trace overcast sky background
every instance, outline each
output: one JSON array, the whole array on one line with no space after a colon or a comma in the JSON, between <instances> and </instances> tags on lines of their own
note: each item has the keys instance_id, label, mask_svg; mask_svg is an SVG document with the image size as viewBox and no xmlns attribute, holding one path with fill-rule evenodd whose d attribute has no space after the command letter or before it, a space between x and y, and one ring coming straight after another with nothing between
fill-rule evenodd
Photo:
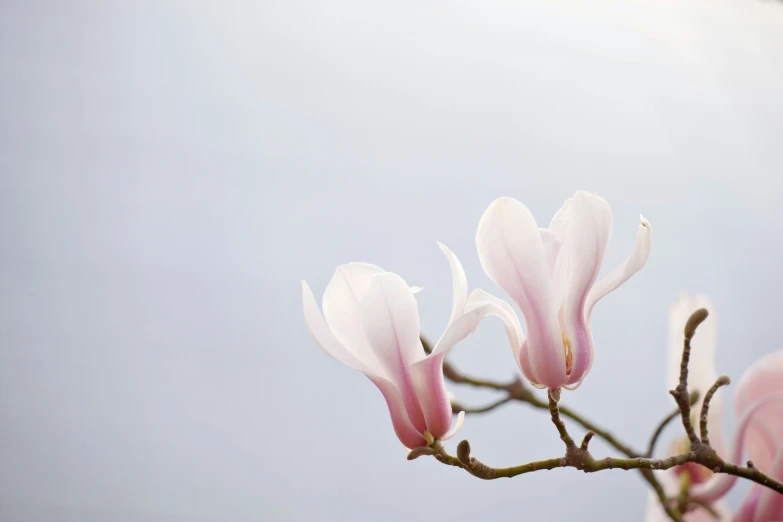
<instances>
[{"instance_id":1,"label":"overcast sky background","mask_svg":"<svg viewBox=\"0 0 783 522\"><path fill-rule=\"evenodd\" d=\"M470 285L503 295L482 272L473 243L478 219L494 197L513 196L527 204L542 225L576 189L595 191L611 203L616 223L606 262L611 269L629 253L640 212L653 224L653 250L646 268L594 310L596 361L583 386L563 399L639 448L673 404L664 387L668 307L681 289L710 294L718 316L718 370L736 378L751 361L783 344L781 331L783 204L783 3L757 0L605 0L331 2L43 2L15 0L0 5L0 518L10 522L242 522L550 520L641 520L648 491L635 472L612 471L590 476L566 469L487 483L429 459L407 462L380 395L365 377L321 354L303 326L299 280L307 279L319 299L338 263L373 262L425 288L419 299L424 334L437 338L448 319L451 295L447 264L434 241L446 243L463 261ZM561 444L545 414L512 404L486 417L469 417L462 432L485 463L504 466L557 455ZM477 375L508 379L518 373L499 322L492 320L452 352L455 364ZM465 403L480 404L494 396L453 387ZM593 443L596 455L615 455L605 444ZM730 498L735 506L745 489L736 487Z\"/></svg>"}]
</instances>

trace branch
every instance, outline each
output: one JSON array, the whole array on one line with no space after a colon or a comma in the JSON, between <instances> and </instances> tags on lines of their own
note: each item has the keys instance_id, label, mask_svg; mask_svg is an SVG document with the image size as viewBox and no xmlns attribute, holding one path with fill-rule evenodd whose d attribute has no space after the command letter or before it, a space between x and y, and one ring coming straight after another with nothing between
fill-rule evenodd
<instances>
[{"instance_id":1,"label":"branch","mask_svg":"<svg viewBox=\"0 0 783 522\"><path fill-rule=\"evenodd\" d=\"M710 445L708 433L708 427L707 423L708 419L708 414L710 403L714 395L720 387L730 384L730 379L728 376L722 375L716 381L708 391L704 399L702 406L700 418L700 431L702 444L709 446Z\"/></svg>"},{"instance_id":2,"label":"branch","mask_svg":"<svg viewBox=\"0 0 783 522\"><path fill-rule=\"evenodd\" d=\"M549 403L540 399L518 378L508 383L470 377L463 374L447 361L443 361L443 368L444 376L452 382L502 391L508 396L503 400L483 408L475 408L472 413L483 413L491 410L505 403L507 399L523 402L539 409L549 410ZM638 452L618 440L608 431L581 416L566 406L559 406L559 412L565 417L572 419L589 431L599 436L606 442L625 455L632 458L640 456ZM654 490L663 507L671 519L676 521L681 520L681 516L669 505L666 493L658 480L649 469L640 469L641 474ZM425 352L431 354L432 346L425 338L421 337L422 344ZM452 406L455 411L462 410L470 413L472 412L458 404Z\"/></svg>"},{"instance_id":3,"label":"branch","mask_svg":"<svg viewBox=\"0 0 783 522\"><path fill-rule=\"evenodd\" d=\"M509 402L514 398L510 396L507 396L482 407L465 407L460 403L456 401L451 402L453 411L463 411L467 414L472 414L485 413L495 409L500 406Z\"/></svg>"},{"instance_id":4,"label":"branch","mask_svg":"<svg viewBox=\"0 0 783 522\"><path fill-rule=\"evenodd\" d=\"M679 407L660 422L652 436L648 446L648 450L644 455L649 458L652 457L656 443L666 426L672 421L680 415ZM690 405L692 406L699 400L699 393L695 391L690 394Z\"/></svg>"}]
</instances>

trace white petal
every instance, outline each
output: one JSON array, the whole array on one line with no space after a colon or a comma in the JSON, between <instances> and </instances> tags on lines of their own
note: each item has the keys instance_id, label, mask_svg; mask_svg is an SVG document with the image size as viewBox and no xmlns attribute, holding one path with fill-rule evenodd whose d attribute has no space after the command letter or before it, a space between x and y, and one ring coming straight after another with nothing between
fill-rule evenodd
<instances>
[{"instance_id":1,"label":"white petal","mask_svg":"<svg viewBox=\"0 0 783 522\"><path fill-rule=\"evenodd\" d=\"M422 287L416 286L415 286L408 287L412 294L416 294L422 291L423 289Z\"/></svg>"},{"instance_id":2,"label":"white petal","mask_svg":"<svg viewBox=\"0 0 783 522\"><path fill-rule=\"evenodd\" d=\"M371 370L363 362L358 359L341 344L335 337L321 314L311 290L305 281L302 281L303 306L305 322L307 329L315 340L317 345L330 356L342 363L364 372L372 374Z\"/></svg>"},{"instance_id":3,"label":"white petal","mask_svg":"<svg viewBox=\"0 0 783 522\"><path fill-rule=\"evenodd\" d=\"M379 266L359 262L338 266L324 293L323 302L323 310L326 321L333 334L348 351L368 366L377 370L382 375L375 357L369 347L361 319L360 302L368 288L373 275L385 272Z\"/></svg>"},{"instance_id":4,"label":"white petal","mask_svg":"<svg viewBox=\"0 0 783 522\"><path fill-rule=\"evenodd\" d=\"M593 346L585 306L588 294L599 273L611 232L612 224L611 209L605 200L595 195L582 191L576 193L566 211L559 218L563 236L560 257L567 263L562 306L562 325L571 344L573 359L573 365L566 384L571 385L582 380L589 370L592 362Z\"/></svg>"},{"instance_id":5,"label":"white petal","mask_svg":"<svg viewBox=\"0 0 783 522\"><path fill-rule=\"evenodd\" d=\"M560 387L565 379L565 358L560 327L557 320L558 306L554 299L548 265L540 231L532 215L526 207L512 198L500 198L492 203L481 218L477 233L477 245L480 261L487 275L510 295L522 310L527 327L531 367L536 381L554 388Z\"/></svg>"},{"instance_id":6,"label":"white petal","mask_svg":"<svg viewBox=\"0 0 783 522\"><path fill-rule=\"evenodd\" d=\"M460 411L457 417L456 422L450 431L439 440L444 441L451 439L462 427L464 423L465 415L465 411Z\"/></svg>"},{"instance_id":7,"label":"white petal","mask_svg":"<svg viewBox=\"0 0 783 522\"><path fill-rule=\"evenodd\" d=\"M651 237L651 227L648 221L640 215L641 223L638 228L636 237L631 255L620 265L611 272L596 282L587 297L586 306L588 318L596 302L609 293L616 289L625 282L645 265L650 253Z\"/></svg>"},{"instance_id":8,"label":"white petal","mask_svg":"<svg viewBox=\"0 0 783 522\"><path fill-rule=\"evenodd\" d=\"M557 259L562 240L560 236L551 230L540 228L541 239L544 249L545 255L549 269L550 275L554 273L555 263Z\"/></svg>"},{"instance_id":9,"label":"white petal","mask_svg":"<svg viewBox=\"0 0 783 522\"><path fill-rule=\"evenodd\" d=\"M483 319L490 315L498 316L504 324L509 342L516 356L524 339L519 321L511 306L504 301L480 289L472 291L462 314L453 321L436 344L433 350L433 355L446 352L470 334L474 332Z\"/></svg>"},{"instance_id":10,"label":"white petal","mask_svg":"<svg viewBox=\"0 0 783 522\"><path fill-rule=\"evenodd\" d=\"M427 427L413 385L410 369L411 365L424 358L425 354L420 339L420 327L416 300L403 279L394 273L386 272L372 276L370 284L361 301L361 309L362 319L368 342L381 367L402 396L410 420L417 430L422 434Z\"/></svg>"},{"instance_id":11,"label":"white petal","mask_svg":"<svg viewBox=\"0 0 783 522\"><path fill-rule=\"evenodd\" d=\"M438 242L437 244L447 258L451 271L453 292L452 305L452 309L449 322L454 321L456 317L460 315L465 306L467 298L467 283L464 269L460 262L453 252L444 245Z\"/></svg>"}]
</instances>

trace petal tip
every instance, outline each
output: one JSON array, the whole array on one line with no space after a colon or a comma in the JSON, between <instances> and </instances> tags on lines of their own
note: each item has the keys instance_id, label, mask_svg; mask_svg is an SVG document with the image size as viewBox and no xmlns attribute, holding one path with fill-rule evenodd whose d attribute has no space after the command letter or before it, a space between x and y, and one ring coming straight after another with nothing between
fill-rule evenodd
<instances>
[{"instance_id":1,"label":"petal tip","mask_svg":"<svg viewBox=\"0 0 783 522\"><path fill-rule=\"evenodd\" d=\"M651 228L649 221L642 215L640 213L640 217L641 225L646 228L649 229Z\"/></svg>"},{"instance_id":2,"label":"petal tip","mask_svg":"<svg viewBox=\"0 0 783 522\"><path fill-rule=\"evenodd\" d=\"M458 433L462 427L464 423L465 415L465 411L460 411L458 415L455 423L453 428L445 435L439 440L443 441L448 440Z\"/></svg>"}]
</instances>

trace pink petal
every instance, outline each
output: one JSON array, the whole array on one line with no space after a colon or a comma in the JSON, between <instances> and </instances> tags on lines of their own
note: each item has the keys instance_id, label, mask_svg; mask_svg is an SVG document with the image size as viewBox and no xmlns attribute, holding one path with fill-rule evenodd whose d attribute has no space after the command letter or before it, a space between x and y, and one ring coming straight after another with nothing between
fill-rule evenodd
<instances>
[{"instance_id":1,"label":"pink petal","mask_svg":"<svg viewBox=\"0 0 783 522\"><path fill-rule=\"evenodd\" d=\"M748 432L753 423L762 418L766 418L769 408L778 408L783 407L783 393L776 393L763 396L745 409L739 417L728 461L736 463L742 463L743 451L753 450L753 446L749 445ZM710 502L722 497L731 489L738 478L732 475L719 474L714 476L704 483L694 485L691 489L691 495L696 499ZM771 463L763 463L757 465L762 471L766 471Z\"/></svg>"},{"instance_id":2,"label":"pink petal","mask_svg":"<svg viewBox=\"0 0 783 522\"><path fill-rule=\"evenodd\" d=\"M620 265L611 272L595 283L588 296L586 305L589 317L593 307L597 301L623 284L629 279L645 265L650 253L651 237L651 227L648 221L642 216L640 216L641 224L638 228L636 237L631 255Z\"/></svg>"},{"instance_id":3,"label":"pink petal","mask_svg":"<svg viewBox=\"0 0 783 522\"><path fill-rule=\"evenodd\" d=\"M388 407L395 432L398 438L406 448L413 448L426 445L426 441L423 436L413 425L408 417L402 396L395 386L387 380L380 377L367 375L370 379L379 389L383 395Z\"/></svg>"},{"instance_id":4,"label":"pink petal","mask_svg":"<svg viewBox=\"0 0 783 522\"><path fill-rule=\"evenodd\" d=\"M760 494L757 507L754 516L754 522L769 522L783 519L783 495L775 491L765 487ZM766 471L769 476L779 481L783 480L783 443L780 443L780 448L770 467Z\"/></svg>"},{"instance_id":5,"label":"pink petal","mask_svg":"<svg viewBox=\"0 0 783 522\"><path fill-rule=\"evenodd\" d=\"M369 345L389 379L400 392L410 420L419 432L423 433L426 428L424 417L416 396L410 371L411 365L425 357L420 338L420 327L416 300L404 280L396 274L386 272L373 275L369 286L361 300L362 321Z\"/></svg>"},{"instance_id":6,"label":"pink petal","mask_svg":"<svg viewBox=\"0 0 783 522\"><path fill-rule=\"evenodd\" d=\"M778 350L758 360L746 370L736 385L734 397L735 412L739 415L764 396L783 393L783 350ZM755 418L754 424L748 428L747 440L746 445L750 459L762 469L770 464L774 455L764 443L766 437L765 433L783 434L783 404L767 406L764 411L759 413Z\"/></svg>"},{"instance_id":7,"label":"pink petal","mask_svg":"<svg viewBox=\"0 0 783 522\"><path fill-rule=\"evenodd\" d=\"M481 264L488 276L509 294L521 309L525 319L530 347L529 354L533 379L551 388L559 388L565 381L565 356L557 314L558 307L552 291L548 265L539 229L533 217L525 206L511 198L500 198L492 203L481 218L477 233L477 247Z\"/></svg>"},{"instance_id":8,"label":"pink petal","mask_svg":"<svg viewBox=\"0 0 783 522\"><path fill-rule=\"evenodd\" d=\"M360 304L362 297L369 287L372 276L384 272L379 266L359 262L338 266L324 293L323 300L323 310L326 321L334 335L347 350L360 360L381 374L375 356L369 348L364 330L362 326Z\"/></svg>"},{"instance_id":9,"label":"pink petal","mask_svg":"<svg viewBox=\"0 0 783 522\"><path fill-rule=\"evenodd\" d=\"M566 209L560 212L557 218L557 227L562 229L562 242L560 256L566 256L567 264L562 311L563 326L572 350L573 358L573 365L566 384L572 384L582 380L590 365L592 358L592 342L587 322L585 307L587 296L599 272L611 232L612 216L608 203L600 197L581 191L574 196Z\"/></svg>"},{"instance_id":10,"label":"pink petal","mask_svg":"<svg viewBox=\"0 0 783 522\"><path fill-rule=\"evenodd\" d=\"M390 413L395 432L402 443L407 447L411 448L426 444L423 436L413 426L407 415L400 392L387 380L377 375L369 368L343 347L330 330L326 322L318 309L315 299L307 283L302 281L305 322L308 330L316 342L328 355L345 364L361 371L379 388L385 399Z\"/></svg>"},{"instance_id":11,"label":"pink petal","mask_svg":"<svg viewBox=\"0 0 783 522\"><path fill-rule=\"evenodd\" d=\"M732 519L732 522L753 522L755 514L761 494L765 487L759 484L753 484L738 510Z\"/></svg>"},{"instance_id":12,"label":"pink petal","mask_svg":"<svg viewBox=\"0 0 783 522\"><path fill-rule=\"evenodd\" d=\"M445 255L449 263L452 277L453 297L451 316L449 321L452 322L462 311L465 306L467 298L467 284L465 272L460 262L453 252L444 245L438 242L438 245Z\"/></svg>"},{"instance_id":13,"label":"pink petal","mask_svg":"<svg viewBox=\"0 0 783 522\"><path fill-rule=\"evenodd\" d=\"M427 430L437 439L443 437L448 431L452 421L452 410L445 384L442 367L445 353L433 354L425 359L414 364L411 368L411 373L415 390L425 421Z\"/></svg>"}]
</instances>

